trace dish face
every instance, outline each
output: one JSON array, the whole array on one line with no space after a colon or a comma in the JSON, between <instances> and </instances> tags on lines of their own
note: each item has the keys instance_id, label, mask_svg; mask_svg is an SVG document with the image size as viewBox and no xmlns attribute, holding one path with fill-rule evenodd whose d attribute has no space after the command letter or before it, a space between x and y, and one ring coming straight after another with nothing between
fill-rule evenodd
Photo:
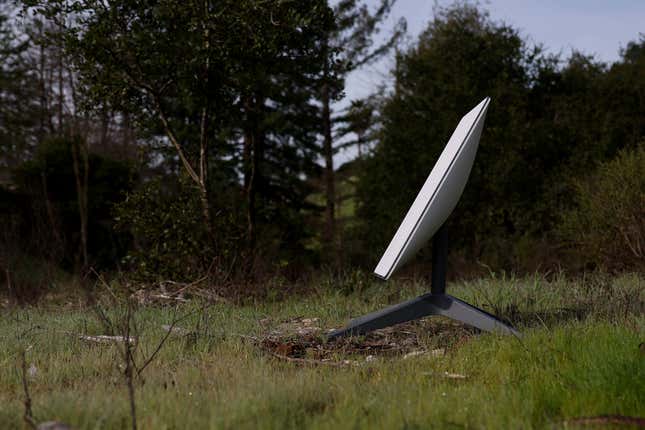
<instances>
[{"instance_id":1,"label":"dish face","mask_svg":"<svg viewBox=\"0 0 645 430\"><path fill-rule=\"evenodd\" d=\"M377 276L383 279L388 279L399 268L413 257L418 251L434 234L446 220L457 204L467 182L477 151L490 99L488 96L461 119L403 220L374 271Z\"/></svg>"}]
</instances>

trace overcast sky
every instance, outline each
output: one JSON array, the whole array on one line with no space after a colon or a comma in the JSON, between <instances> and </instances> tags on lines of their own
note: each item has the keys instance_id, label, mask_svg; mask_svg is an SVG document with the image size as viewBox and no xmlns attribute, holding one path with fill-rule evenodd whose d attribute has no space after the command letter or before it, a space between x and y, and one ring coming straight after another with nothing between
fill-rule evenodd
<instances>
[{"instance_id":1,"label":"overcast sky","mask_svg":"<svg viewBox=\"0 0 645 430\"><path fill-rule=\"evenodd\" d=\"M625 46L628 41L638 39L639 32L645 34L645 0L532 0L487 0L479 3L490 12L490 17L495 21L502 21L521 30L521 34L534 43L541 43L552 52L562 52L566 57L574 48L588 54L594 54L597 59L607 62L615 61L619 56L619 49ZM389 27L402 16L407 19L408 31L413 41L424 28L432 17L434 0L398 0L389 19ZM348 79L346 91L349 98L363 97L373 92L378 85L389 78L392 61L388 59L356 73ZM439 0L438 4L443 6L452 4L452 1ZM375 6L380 0L366 0Z\"/></svg>"}]
</instances>

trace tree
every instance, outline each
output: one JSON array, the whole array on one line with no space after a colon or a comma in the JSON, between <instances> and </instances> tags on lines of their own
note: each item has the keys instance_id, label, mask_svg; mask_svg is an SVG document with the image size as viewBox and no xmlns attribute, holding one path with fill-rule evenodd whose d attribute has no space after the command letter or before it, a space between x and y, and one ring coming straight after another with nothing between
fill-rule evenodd
<instances>
[{"instance_id":1,"label":"tree","mask_svg":"<svg viewBox=\"0 0 645 430\"><path fill-rule=\"evenodd\" d=\"M254 32L237 32L235 44L240 51L237 57L241 64L232 79L239 94L239 118L242 140L242 170L247 210L247 238L251 250L255 247L257 231L257 216L263 199L268 206L277 201L284 212L288 207L298 212L306 196L303 192L303 177L310 176L315 169L316 141L320 128L316 123L316 109L312 96L326 53L321 46L321 41L332 26L332 13L324 1L306 2L269 2L249 12L249 24Z\"/></svg>"},{"instance_id":2,"label":"tree","mask_svg":"<svg viewBox=\"0 0 645 430\"><path fill-rule=\"evenodd\" d=\"M603 139L605 146L606 156L613 157L623 149L629 148L634 149L641 145L645 134L645 34L641 33L638 40L629 42L621 52L621 59L610 67L603 82L602 92L605 96L593 102L603 104L603 109L606 113L601 122L603 126Z\"/></svg>"},{"instance_id":3,"label":"tree","mask_svg":"<svg viewBox=\"0 0 645 430\"><path fill-rule=\"evenodd\" d=\"M376 107L374 103L368 100L352 100L344 115L337 117L337 120L342 124L338 127L336 137L344 137L350 135L354 136L336 147L339 149L355 146L357 150L357 158L362 159L365 154L368 144L374 140L374 134L372 129L376 120L375 115Z\"/></svg>"},{"instance_id":4,"label":"tree","mask_svg":"<svg viewBox=\"0 0 645 430\"><path fill-rule=\"evenodd\" d=\"M25 160L32 154L36 144L34 137L38 125L35 119L38 118L38 89L35 83L35 74L28 61L29 40L18 34L10 16L17 12L8 8L0 11L0 167L4 172L8 172ZM4 182L10 178L0 178Z\"/></svg>"},{"instance_id":5,"label":"tree","mask_svg":"<svg viewBox=\"0 0 645 430\"><path fill-rule=\"evenodd\" d=\"M169 1L149 2L118 1L109 3L87 0L68 5L64 1L46 2L28 2L53 19L61 13L73 16L63 23L67 45L90 97L99 107L106 106L136 115L153 117L160 122L165 138L172 146L185 172L197 189L200 196L204 224L213 237L209 196L208 167L209 145L219 118L219 110L231 102L232 95L225 78L229 67L226 60L228 35L243 17L241 7L235 7L236 2L224 1L213 3L208 1L176 2Z\"/></svg>"},{"instance_id":6,"label":"tree","mask_svg":"<svg viewBox=\"0 0 645 430\"><path fill-rule=\"evenodd\" d=\"M396 90L385 102L381 112L382 128L373 156L365 160L358 188L359 216L370 223L364 223L364 236L368 249L380 249L392 234L423 183L460 117L485 97L491 96L492 100L478 154L467 188L451 220L454 225L453 241L460 246L467 245L476 258L482 254L484 245L493 246L485 238L524 228L523 210L531 205L537 186L525 183L535 177L526 176L527 166L522 156L526 134L525 107L530 84L529 72L539 52L529 49L514 28L492 22L485 13L470 5L459 5L445 9L438 9L434 18L415 46L399 54L395 78Z\"/></svg>"},{"instance_id":7,"label":"tree","mask_svg":"<svg viewBox=\"0 0 645 430\"><path fill-rule=\"evenodd\" d=\"M322 43L325 51L320 94L322 127L322 152L324 160L325 217L325 228L323 237L329 252L337 254L336 244L335 206L336 198L333 156L336 150L333 140L334 130L334 122L332 118L332 102L342 96L342 83L349 73L380 58L390 50L405 32L406 24L404 19L400 20L389 38L375 47L373 37L381 30L380 26L390 12L395 0L381 0L374 12L370 12L368 6L359 0L341 0L334 7L336 24Z\"/></svg>"},{"instance_id":8,"label":"tree","mask_svg":"<svg viewBox=\"0 0 645 430\"><path fill-rule=\"evenodd\" d=\"M86 107L95 115L105 111L116 111L135 119L151 140L169 144L175 152L159 151L161 161L171 167L177 163L196 188L200 197L203 222L215 243L214 212L215 184L220 195L232 188L242 188L245 197L247 217L247 241L253 250L256 241L258 213L267 226L280 218L290 219L279 225L293 231L293 216L306 206L305 199L309 191L307 178L316 172L316 139L321 129L316 123L315 91L323 61L322 37L331 29L332 13L325 0L288 2L278 1L195 1L191 2L161 1L137 2L123 0L107 3L89 0L68 4L63 0L51 2L33 1L28 2L51 20L64 15L68 19L56 21L64 28L66 44L89 102ZM235 209L226 207L224 214Z\"/></svg>"}]
</instances>

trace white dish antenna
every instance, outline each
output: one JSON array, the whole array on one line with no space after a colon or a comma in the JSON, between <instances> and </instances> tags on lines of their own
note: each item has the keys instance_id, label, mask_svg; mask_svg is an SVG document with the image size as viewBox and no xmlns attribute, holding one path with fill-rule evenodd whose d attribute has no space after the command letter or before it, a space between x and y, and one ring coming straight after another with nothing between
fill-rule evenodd
<instances>
[{"instance_id":1,"label":"white dish antenna","mask_svg":"<svg viewBox=\"0 0 645 430\"><path fill-rule=\"evenodd\" d=\"M448 247L447 233L443 225L457 204L467 182L477 151L490 99L487 97L461 119L440 156L375 269L375 275L388 280L392 274L413 256L429 239L433 237L432 270L432 283L431 292L410 300L389 307L352 320L347 327L334 331L329 335L330 339L351 335L363 334L373 330L432 315L439 315L453 319L484 330L520 336L516 330L496 317L461 300L445 293L446 266Z\"/></svg>"},{"instance_id":2,"label":"white dish antenna","mask_svg":"<svg viewBox=\"0 0 645 430\"><path fill-rule=\"evenodd\" d=\"M488 96L461 119L417 196L376 267L374 273L380 278L389 279L392 273L413 257L444 223L457 204L467 182L477 151L490 99Z\"/></svg>"}]
</instances>

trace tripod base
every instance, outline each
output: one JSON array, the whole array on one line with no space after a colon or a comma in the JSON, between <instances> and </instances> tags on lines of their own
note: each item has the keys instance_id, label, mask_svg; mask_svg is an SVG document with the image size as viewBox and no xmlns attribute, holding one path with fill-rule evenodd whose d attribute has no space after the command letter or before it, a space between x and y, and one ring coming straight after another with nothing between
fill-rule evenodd
<instances>
[{"instance_id":1,"label":"tripod base","mask_svg":"<svg viewBox=\"0 0 645 430\"><path fill-rule=\"evenodd\" d=\"M431 315L440 315L459 321L485 331L496 332L502 334L521 336L519 332L490 314L450 295L428 293L416 298L352 320L347 327L334 331L329 335L329 339L353 335L361 335L371 331Z\"/></svg>"}]
</instances>

